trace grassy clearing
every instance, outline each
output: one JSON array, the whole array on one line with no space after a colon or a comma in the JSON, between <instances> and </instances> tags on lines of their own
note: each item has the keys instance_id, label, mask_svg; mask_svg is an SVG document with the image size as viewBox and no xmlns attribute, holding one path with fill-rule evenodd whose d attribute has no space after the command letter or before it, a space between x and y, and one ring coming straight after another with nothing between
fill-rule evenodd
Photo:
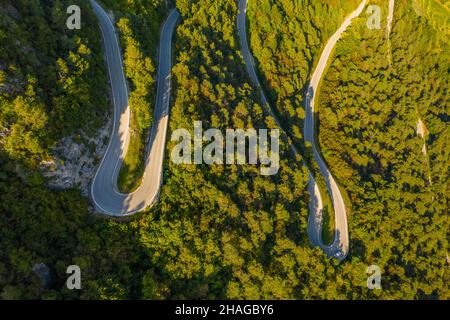
<instances>
[{"instance_id":1,"label":"grassy clearing","mask_svg":"<svg viewBox=\"0 0 450 320\"><path fill-rule=\"evenodd\" d=\"M334 241L335 229L335 219L334 212L331 199L328 192L326 186L318 182L323 204L323 209L322 232L322 240L325 245L330 245Z\"/></svg>"},{"instance_id":2,"label":"grassy clearing","mask_svg":"<svg viewBox=\"0 0 450 320\"><path fill-rule=\"evenodd\" d=\"M135 191L141 183L145 165L144 152L145 154L145 138L139 129L133 112L131 112L130 129L130 142L129 147L118 177L118 188L120 192L127 193Z\"/></svg>"},{"instance_id":3,"label":"grassy clearing","mask_svg":"<svg viewBox=\"0 0 450 320\"><path fill-rule=\"evenodd\" d=\"M152 26L151 30L143 34L139 31L148 29L148 16L141 16L137 7L130 12L126 5L120 9L116 25L120 34L121 44L123 51L124 67L129 89L129 100L131 116L130 123L130 143L123 163L119 173L118 182L118 188L120 192L127 193L135 191L141 185L146 162L145 156L147 137L148 132L153 120L153 113L155 100L156 84L154 77L156 70L153 61L157 61L156 51L159 35L158 28L160 24L155 22ZM159 10L155 8L155 13ZM124 12L129 12L129 14L124 14ZM161 8L161 12L165 11Z\"/></svg>"}]
</instances>

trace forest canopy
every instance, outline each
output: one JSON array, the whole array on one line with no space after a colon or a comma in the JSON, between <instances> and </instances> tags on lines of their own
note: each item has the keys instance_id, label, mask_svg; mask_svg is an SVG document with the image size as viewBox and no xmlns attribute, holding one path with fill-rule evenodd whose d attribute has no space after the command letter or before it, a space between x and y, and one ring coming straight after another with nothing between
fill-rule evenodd
<instances>
[{"instance_id":1,"label":"forest canopy","mask_svg":"<svg viewBox=\"0 0 450 320\"><path fill-rule=\"evenodd\" d=\"M281 161L278 175L259 176L259 168L251 165L205 166L173 164L167 156L164 166L164 181L159 204L127 221L107 219L94 213L91 205L78 188L55 190L39 170L39 164L51 157L51 149L60 139L84 130L93 134L113 115L99 25L87 1L2 0L0 10L0 299L449 299L448 142L448 91L449 49L448 36L435 26L434 19L417 5L425 1L396 1L393 29L388 39L385 30L369 30L364 17L356 20L338 44L322 83L318 99L319 143L330 169L349 196L350 255L341 263L328 257L318 248L312 248L307 233L310 197L307 191L308 175L301 156L293 157L285 135L281 140ZM179 128L191 128L195 120L213 128L278 128L247 76L236 30L237 1L233 0L133 0L102 0L102 5L111 12L120 37L126 75L132 95L138 157L144 145L139 143L152 123L159 30L169 9L176 5L182 16L174 38L173 84L169 134ZM251 44L266 91L294 143L302 145L304 90L324 43L360 1L250 0L248 13ZM65 29L66 7L75 3L83 9L83 28L77 32ZM66 267L75 264L82 269L82 291L66 289ZM383 290L368 290L366 272L369 265L381 266ZM41 262L48 266L52 280L44 287L32 268ZM387 13L386 1L374 1ZM169 141L166 152L175 144ZM381 25L387 25L385 13Z\"/></svg>"}]
</instances>

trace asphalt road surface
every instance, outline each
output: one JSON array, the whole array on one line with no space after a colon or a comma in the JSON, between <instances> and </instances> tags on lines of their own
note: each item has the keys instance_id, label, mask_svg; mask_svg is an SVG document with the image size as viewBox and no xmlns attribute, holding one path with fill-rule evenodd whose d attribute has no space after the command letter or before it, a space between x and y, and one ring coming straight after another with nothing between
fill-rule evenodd
<instances>
[{"instance_id":1,"label":"asphalt road surface","mask_svg":"<svg viewBox=\"0 0 450 320\"><path fill-rule=\"evenodd\" d=\"M319 246L325 251L328 256L332 256L340 260L344 260L349 251L349 241L347 215L343 197L336 182L319 152L315 138L314 117L315 95L325 70L328 62L337 43L354 18L358 17L363 11L366 5L366 0L363 0L356 10L351 13L336 32L328 41L319 59L319 61L314 71L309 84L305 103L306 119L305 117L304 135L305 141L312 143L314 158L319 167L320 173L325 180L327 187L332 199L335 216L335 234L333 243L329 246L324 245L321 237L322 231L322 214L314 216L310 215L308 229L309 237L314 246ZM316 185L310 188L319 189Z\"/></svg>"},{"instance_id":2,"label":"asphalt road surface","mask_svg":"<svg viewBox=\"0 0 450 320\"><path fill-rule=\"evenodd\" d=\"M309 191L311 195L310 212L308 230L308 235L313 245L321 247L328 256L343 260L347 255L349 251L349 242L347 216L343 199L339 189L335 181L320 154L316 145L314 131L314 108L315 94L334 47L353 19L361 14L366 4L366 0L364 0L356 10L350 14L341 26L336 32L328 41L322 53L317 66L313 74L310 82L305 104L306 114L304 133L305 140L311 142L315 160L318 164L320 169L320 173L326 181L327 187L332 199L335 215L335 237L333 243L329 246L324 245L322 239L322 229L323 219L322 215L323 207L319 189L317 184L310 173ZM248 40L246 22L247 17L246 13L248 0L239 0L239 11L237 21L237 26L241 44L241 48L246 67L251 80L260 92L263 105L268 105L267 99L264 93L256 72L255 63L248 44ZM280 123L269 106L269 111L281 128ZM294 150L297 154L297 149L293 147Z\"/></svg>"},{"instance_id":3,"label":"asphalt road surface","mask_svg":"<svg viewBox=\"0 0 450 320\"><path fill-rule=\"evenodd\" d=\"M117 179L122 163L127 151L130 139L129 125L130 119L130 109L128 103L128 91L124 74L120 49L114 26L109 16L95 1L91 0L94 11L99 20L104 46L113 98L114 116L113 127L108 147L94 178L91 187L91 198L97 209L104 214L112 216L128 216L143 210L157 201L162 182L164 155L169 114L170 94L171 87L170 79L172 60L171 53L172 37L179 15L178 11L172 10L164 24L161 32L157 86L157 99L155 109L154 120L149 137L147 149L145 169L140 187L134 193L124 194L119 192L117 186Z\"/></svg>"}]
</instances>

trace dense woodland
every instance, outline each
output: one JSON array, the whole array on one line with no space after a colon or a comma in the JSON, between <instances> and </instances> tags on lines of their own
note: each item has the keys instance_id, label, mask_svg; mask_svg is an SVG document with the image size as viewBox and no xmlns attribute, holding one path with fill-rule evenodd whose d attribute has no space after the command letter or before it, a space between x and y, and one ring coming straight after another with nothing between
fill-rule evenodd
<instances>
[{"instance_id":1,"label":"dense woodland","mask_svg":"<svg viewBox=\"0 0 450 320\"><path fill-rule=\"evenodd\" d=\"M250 1L248 11L250 42L252 51L257 61L260 72L273 109L277 112L284 126L288 128L295 143L302 144L304 110L302 106L305 87L312 72L316 61L324 43L336 30L349 12L355 9L359 1L355 0L351 1L301 0L302 1L286 0L277 1L273 0Z\"/></svg>"},{"instance_id":2,"label":"dense woodland","mask_svg":"<svg viewBox=\"0 0 450 320\"><path fill-rule=\"evenodd\" d=\"M448 298L448 252L449 222L448 218L449 140L448 122L449 100L449 38L438 28L433 28L434 23L410 2L397 1L392 32L388 38L385 30L370 30L365 27L365 20L361 19L339 44L334 58L321 89L319 109L320 119L320 144L331 169L349 194L353 210L350 223L354 255L359 255L367 261L376 261L383 266L390 283L401 282L392 288L398 290L392 297L414 297L414 293ZM418 129L419 121L424 124L423 134ZM385 13L388 7L380 1Z\"/></svg>"},{"instance_id":3,"label":"dense woodland","mask_svg":"<svg viewBox=\"0 0 450 320\"><path fill-rule=\"evenodd\" d=\"M324 208L323 242L330 245L334 238L334 213L331 199L326 187L325 181L321 176L317 164L313 159L311 145L304 145L303 132L305 112L303 104L307 84L324 43L336 30L349 12L355 9L360 1L338 1L314 0L294 1L290 0L282 1L262 0L264 1L249 1L248 16L250 40L250 45L257 62L261 80L268 97L271 107L277 115L282 125L303 155L310 170L319 186Z\"/></svg>"},{"instance_id":4,"label":"dense woodland","mask_svg":"<svg viewBox=\"0 0 450 320\"><path fill-rule=\"evenodd\" d=\"M210 166L176 165L166 159L161 199L155 207L129 221L110 220L91 213L88 199L81 197L79 190L51 191L35 166L49 155L49 149L55 141L82 128L95 131L109 114L108 84L101 46L101 36L94 16L83 0L83 28L77 32L65 30L65 11L68 1L2 1L0 8L0 296L5 299L119 299L232 298L243 299L280 298L299 299L449 298L446 258L448 231L446 184L448 173L447 127L448 97L448 43L422 18L399 2L392 34L392 66L387 65L384 30L368 32L362 18L349 34L358 33L357 41L347 36L339 46L322 88L320 103L320 142L331 169L341 182L345 181L353 205L350 220L351 255L342 263L329 259L319 249L311 248L307 235L308 202L307 172L299 157L294 159L284 138L281 147L281 168L276 176L263 177L256 166ZM268 116L246 74L236 34L237 3L233 0L178 0L176 4L183 16L174 39L173 93L170 129L191 128L196 120L202 120L204 127L276 128L275 120ZM269 17L276 3L288 7L305 6L309 18L292 21L292 28L309 39L301 40L288 36L299 55L282 56L290 50L273 51L269 57L278 57L272 68L292 65L292 72L261 68L277 110L287 124L300 127L302 90L322 44L351 8L324 1L317 6L305 1L283 0L260 6L259 10ZM151 122L154 69L158 66L154 56L161 20L166 9L159 1L102 1L117 13L115 18L121 33L127 75L137 101L136 118L144 132ZM373 263L381 266L383 291L371 291L366 288L366 268ZM72 264L80 265L82 272L82 291L66 290L66 267ZM51 269L52 281L49 288L44 288L31 268L42 261ZM415 129L419 115L428 129L425 141L416 135ZM278 35L280 40L287 31L278 29L281 24L266 24L264 33ZM354 79L364 80L384 94L377 95ZM287 9L278 13L280 19L290 20ZM290 81L295 92L279 89ZM421 152L423 142L427 145L427 158ZM361 112L371 116L354 120ZM149 81L141 88L140 76ZM258 25L251 22L252 35ZM357 95L354 83L361 84ZM305 27L304 21L316 21ZM153 19L156 11L160 20Z\"/></svg>"},{"instance_id":5,"label":"dense woodland","mask_svg":"<svg viewBox=\"0 0 450 320\"><path fill-rule=\"evenodd\" d=\"M68 1L55 1L52 6L38 1L20 1L4 1L0 1L0 105L0 131L2 135L3 150L10 157L34 164L47 157L47 150L60 138L77 132L80 128L88 131L98 126L105 121L105 112L109 110L108 95L108 84L105 77L103 57L100 53L101 45L94 16L83 1L78 1L85 14L81 30L74 32L67 29L66 25Z\"/></svg>"}]
</instances>

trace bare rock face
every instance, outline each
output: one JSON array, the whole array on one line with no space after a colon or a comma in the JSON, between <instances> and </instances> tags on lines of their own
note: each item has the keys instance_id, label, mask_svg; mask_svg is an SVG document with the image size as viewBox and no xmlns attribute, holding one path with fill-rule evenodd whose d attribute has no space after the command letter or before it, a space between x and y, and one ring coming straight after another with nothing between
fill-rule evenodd
<instances>
[{"instance_id":1,"label":"bare rock face","mask_svg":"<svg viewBox=\"0 0 450 320\"><path fill-rule=\"evenodd\" d=\"M417 133L421 138L425 138L425 137L427 130L423 121L419 118L417 124Z\"/></svg>"},{"instance_id":2,"label":"bare rock face","mask_svg":"<svg viewBox=\"0 0 450 320\"><path fill-rule=\"evenodd\" d=\"M97 168L107 148L112 121L108 121L107 125L100 129L98 133L93 137L89 137L83 132L77 135L63 138L52 151L53 160L42 161L41 166L44 176L50 178L49 187L56 189L62 189L79 188L84 196L88 196L89 192L89 187L95 174Z\"/></svg>"},{"instance_id":3,"label":"bare rock face","mask_svg":"<svg viewBox=\"0 0 450 320\"><path fill-rule=\"evenodd\" d=\"M418 120L417 127L417 135L424 139L424 143L423 145L422 152L426 157L427 153L427 150L425 140L427 133L427 129L423 121L419 118Z\"/></svg>"},{"instance_id":4,"label":"bare rock face","mask_svg":"<svg viewBox=\"0 0 450 320\"><path fill-rule=\"evenodd\" d=\"M51 281L51 277L50 270L47 265L43 263L40 263L33 266L33 272L35 272L37 276L41 279L42 283L42 285L45 289L49 288Z\"/></svg>"}]
</instances>

